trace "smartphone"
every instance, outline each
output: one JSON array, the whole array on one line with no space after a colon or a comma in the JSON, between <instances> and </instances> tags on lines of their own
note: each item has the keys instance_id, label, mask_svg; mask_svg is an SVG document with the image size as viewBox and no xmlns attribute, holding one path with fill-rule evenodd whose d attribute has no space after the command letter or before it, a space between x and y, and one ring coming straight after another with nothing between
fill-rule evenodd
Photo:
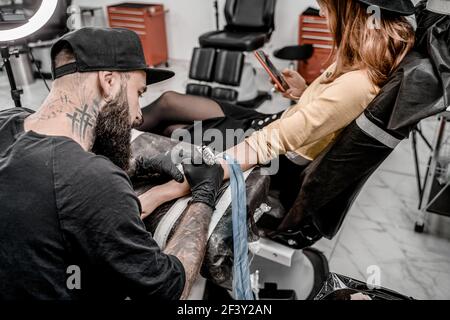
<instances>
[{"instance_id":1,"label":"smartphone","mask_svg":"<svg viewBox=\"0 0 450 320\"><path fill-rule=\"evenodd\" d=\"M261 50L256 50L258 51L254 51L254 53L257 59L261 64L269 75L270 77L282 92L288 91L289 87L282 74L273 64L266 53L265 52Z\"/></svg>"}]
</instances>

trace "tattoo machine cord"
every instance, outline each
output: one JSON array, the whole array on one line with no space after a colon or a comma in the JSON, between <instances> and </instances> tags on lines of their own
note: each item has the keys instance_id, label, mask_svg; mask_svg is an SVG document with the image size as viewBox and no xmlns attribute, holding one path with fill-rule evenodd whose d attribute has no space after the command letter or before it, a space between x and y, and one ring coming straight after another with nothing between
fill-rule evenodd
<instances>
[{"instance_id":1,"label":"tattoo machine cord","mask_svg":"<svg viewBox=\"0 0 450 320\"><path fill-rule=\"evenodd\" d=\"M233 238L233 249L234 253L233 266L233 294L235 299L240 300L254 300L251 284L248 256L247 215L246 186L244 176L240 166L235 159L224 153L222 156L228 163L230 174L230 181L232 200L232 216ZM200 149L204 162L209 165L214 165L216 162L216 157L211 149L205 146Z\"/></svg>"},{"instance_id":2,"label":"tattoo machine cord","mask_svg":"<svg viewBox=\"0 0 450 320\"><path fill-rule=\"evenodd\" d=\"M35 66L38 72L46 87L49 92L50 92L50 89L43 74L42 73L40 68L36 60L35 59L31 49L28 50L28 51L32 62Z\"/></svg>"},{"instance_id":3,"label":"tattoo machine cord","mask_svg":"<svg viewBox=\"0 0 450 320\"><path fill-rule=\"evenodd\" d=\"M249 253L248 244L247 213L246 185L243 173L240 166L237 161L225 153L220 156L228 163L230 174L230 181L232 204L232 218L233 240L233 295L236 300L254 300L254 296L251 285L249 263L248 257ZM217 157L210 148L205 146L201 147L197 147L197 152L199 152L203 160L206 164L211 166L217 163Z\"/></svg>"},{"instance_id":4,"label":"tattoo machine cord","mask_svg":"<svg viewBox=\"0 0 450 320\"><path fill-rule=\"evenodd\" d=\"M232 218L233 240L233 295L235 300L254 300L255 298L252 289L249 265L249 259L247 217L247 210L246 187L244 176L240 166L235 159L224 153L220 157L227 161L230 173L230 181L232 204ZM200 147L196 147L195 150L205 164L211 166L217 163L217 157L210 148L204 146Z\"/></svg>"},{"instance_id":5,"label":"tattoo machine cord","mask_svg":"<svg viewBox=\"0 0 450 320\"><path fill-rule=\"evenodd\" d=\"M238 300L254 300L254 296L252 290L248 257L247 214L246 186L244 177L240 166L235 159L226 154L223 154L223 158L228 162L230 173L230 180L232 199L232 214L233 236L233 247L234 251L233 268L233 288L234 298Z\"/></svg>"}]
</instances>

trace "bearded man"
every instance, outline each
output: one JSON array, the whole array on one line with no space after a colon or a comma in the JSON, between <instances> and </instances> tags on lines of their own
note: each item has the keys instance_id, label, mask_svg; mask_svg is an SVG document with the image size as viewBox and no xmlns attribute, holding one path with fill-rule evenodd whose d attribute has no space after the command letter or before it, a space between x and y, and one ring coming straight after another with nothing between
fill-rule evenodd
<instances>
[{"instance_id":1,"label":"bearded man","mask_svg":"<svg viewBox=\"0 0 450 320\"><path fill-rule=\"evenodd\" d=\"M53 85L50 93L37 112L21 108L16 108L0 112L0 300L31 299L105 299L144 298L171 299L186 298L198 273L205 250L208 227L217 192L223 177L221 166L202 166L184 165L185 175L192 188L193 198L179 226L164 251L159 248L140 218L146 207L145 196L139 202L126 171L130 170L131 128L142 124L139 98L149 85L173 77L173 72L147 68L138 36L134 32L123 29L85 28L65 35L52 48ZM149 159L141 159L132 165L132 169L167 175L181 183L185 178L167 156L160 155Z\"/></svg>"}]
</instances>

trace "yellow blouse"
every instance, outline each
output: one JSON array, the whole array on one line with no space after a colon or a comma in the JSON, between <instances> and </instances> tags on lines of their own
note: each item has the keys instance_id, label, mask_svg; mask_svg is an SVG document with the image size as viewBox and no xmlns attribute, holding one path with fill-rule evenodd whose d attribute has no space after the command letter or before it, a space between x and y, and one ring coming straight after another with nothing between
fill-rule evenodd
<instances>
[{"instance_id":1,"label":"yellow blouse","mask_svg":"<svg viewBox=\"0 0 450 320\"><path fill-rule=\"evenodd\" d=\"M281 118L262 129L254 133L245 140L258 154L258 163L264 164L282 154L299 155L307 159L312 160L320 154L329 144L333 143L342 130L360 115L379 92L379 88L372 83L366 71L362 70L352 71L344 74L328 85L321 82L332 74L337 65L333 64L307 88L296 105L291 107L284 112Z\"/></svg>"}]
</instances>

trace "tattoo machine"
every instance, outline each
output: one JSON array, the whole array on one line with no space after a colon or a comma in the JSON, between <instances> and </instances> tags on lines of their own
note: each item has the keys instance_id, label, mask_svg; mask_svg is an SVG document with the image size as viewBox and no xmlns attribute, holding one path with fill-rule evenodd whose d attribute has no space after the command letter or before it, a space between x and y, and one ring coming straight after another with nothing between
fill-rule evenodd
<instances>
[{"instance_id":1,"label":"tattoo machine","mask_svg":"<svg viewBox=\"0 0 450 320\"><path fill-rule=\"evenodd\" d=\"M206 146L201 146L203 147L197 147L197 149L202 155L203 160L208 166L212 166L216 164L217 163L217 159L212 149Z\"/></svg>"}]
</instances>

